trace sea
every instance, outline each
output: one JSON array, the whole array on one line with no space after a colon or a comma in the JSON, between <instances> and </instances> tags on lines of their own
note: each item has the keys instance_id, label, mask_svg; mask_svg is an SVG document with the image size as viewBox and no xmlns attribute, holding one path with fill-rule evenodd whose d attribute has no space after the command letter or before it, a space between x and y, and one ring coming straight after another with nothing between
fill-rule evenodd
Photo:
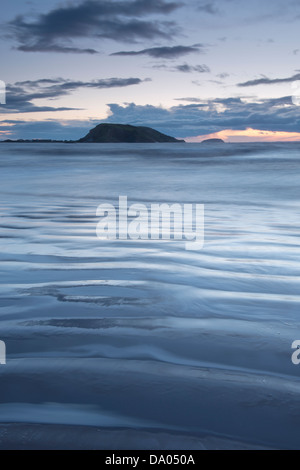
<instances>
[{"instance_id":1,"label":"sea","mask_svg":"<svg viewBox=\"0 0 300 470\"><path fill-rule=\"evenodd\" d=\"M6 347L6 364L0 365L0 449L150 449L154 450L255 449L300 449L300 363L296 342L300 340L300 179L300 143L186 144L126 144L0 143L0 339ZM128 204L181 204L204 204L204 245L196 250L188 250L184 241L177 239L106 239L97 237L98 205L108 204L117 207L120 196L128 198Z\"/></svg>"}]
</instances>

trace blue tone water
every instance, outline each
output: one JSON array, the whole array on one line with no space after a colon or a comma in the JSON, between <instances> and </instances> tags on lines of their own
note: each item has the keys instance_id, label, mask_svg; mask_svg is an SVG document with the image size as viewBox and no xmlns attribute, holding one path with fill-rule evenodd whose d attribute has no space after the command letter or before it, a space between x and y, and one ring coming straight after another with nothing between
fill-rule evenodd
<instances>
[{"instance_id":1,"label":"blue tone water","mask_svg":"<svg viewBox=\"0 0 300 470\"><path fill-rule=\"evenodd\" d=\"M293 448L300 448L300 366L292 365L292 341L299 339L300 269L299 235L300 231L300 144L232 144L210 146L191 144L137 145L0 144L0 278L0 339L7 345L7 364L0 371L0 448L61 447L119 449ZM96 238L97 206L103 203L117 204L119 195L128 196L129 203L205 203L205 247L200 251L186 251L183 241L104 241Z\"/></svg>"}]
</instances>

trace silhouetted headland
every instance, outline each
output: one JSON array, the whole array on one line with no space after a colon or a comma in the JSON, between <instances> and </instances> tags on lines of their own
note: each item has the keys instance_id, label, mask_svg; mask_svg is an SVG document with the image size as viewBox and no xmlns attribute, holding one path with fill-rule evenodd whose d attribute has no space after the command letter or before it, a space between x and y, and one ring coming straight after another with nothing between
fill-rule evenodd
<instances>
[{"instance_id":1,"label":"silhouetted headland","mask_svg":"<svg viewBox=\"0 0 300 470\"><path fill-rule=\"evenodd\" d=\"M182 140L180 141L174 138L147 127L138 127L129 125L111 124L100 124L93 129L83 138L78 141L81 143L150 143L185 142Z\"/></svg>"},{"instance_id":2,"label":"silhouetted headland","mask_svg":"<svg viewBox=\"0 0 300 470\"><path fill-rule=\"evenodd\" d=\"M223 144L226 142L221 139L215 138L211 139L207 139L202 141L201 143L204 144L219 144L223 143Z\"/></svg>"},{"instance_id":3,"label":"silhouetted headland","mask_svg":"<svg viewBox=\"0 0 300 470\"><path fill-rule=\"evenodd\" d=\"M10 139L2 141L8 143L173 143L186 142L183 140L179 140L173 137L161 133L149 127L138 127L129 125L113 124L99 124L84 137L77 141L44 139L40 140L39 139L27 140L22 139L16 140L12 140Z\"/></svg>"}]
</instances>

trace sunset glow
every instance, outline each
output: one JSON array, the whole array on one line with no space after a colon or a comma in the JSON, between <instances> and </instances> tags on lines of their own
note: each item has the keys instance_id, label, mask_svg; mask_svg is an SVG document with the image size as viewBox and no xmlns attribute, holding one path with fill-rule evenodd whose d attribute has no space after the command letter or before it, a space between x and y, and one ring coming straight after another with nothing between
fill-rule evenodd
<instances>
[{"instance_id":1,"label":"sunset glow","mask_svg":"<svg viewBox=\"0 0 300 470\"><path fill-rule=\"evenodd\" d=\"M226 142L291 142L300 141L300 133L296 132L287 132L265 131L249 128L245 130L235 130L229 129L223 130L219 132L200 136L187 138L186 141L190 143L195 143L202 142L203 140L216 138L224 140Z\"/></svg>"}]
</instances>

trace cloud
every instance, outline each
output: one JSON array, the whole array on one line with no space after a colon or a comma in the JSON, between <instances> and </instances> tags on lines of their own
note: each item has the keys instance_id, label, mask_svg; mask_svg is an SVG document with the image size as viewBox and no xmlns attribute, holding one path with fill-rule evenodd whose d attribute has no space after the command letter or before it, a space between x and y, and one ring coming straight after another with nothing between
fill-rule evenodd
<instances>
[{"instance_id":1,"label":"cloud","mask_svg":"<svg viewBox=\"0 0 300 470\"><path fill-rule=\"evenodd\" d=\"M211 1L209 4L209 2L205 3L201 3L198 5L197 6L197 10L203 12L213 15L214 15L220 12L219 11L216 5Z\"/></svg>"},{"instance_id":2,"label":"cloud","mask_svg":"<svg viewBox=\"0 0 300 470\"><path fill-rule=\"evenodd\" d=\"M202 106L206 106L206 104L203 104L203 99L194 97L185 97L181 98L175 98L175 101L180 101L192 103L197 103Z\"/></svg>"},{"instance_id":3,"label":"cloud","mask_svg":"<svg viewBox=\"0 0 300 470\"><path fill-rule=\"evenodd\" d=\"M44 52L81 53L96 54L96 49L77 47L73 45L72 40L87 38L103 38L118 41L134 42L140 39L150 39L165 38L170 39L177 29L174 23L154 20L151 15L168 15L181 6L179 2L162 0L125 0L121 1L103 0L85 0L76 5L72 4L54 9L47 13L28 20L25 16L19 15L7 25L13 38L17 40L19 50L26 52ZM151 17L146 20L142 18L147 16Z\"/></svg>"},{"instance_id":4,"label":"cloud","mask_svg":"<svg viewBox=\"0 0 300 470\"><path fill-rule=\"evenodd\" d=\"M85 134L85 130L93 127L101 122L118 123L147 126L151 127L166 134L181 138L203 136L223 132L221 135L239 138L249 134L248 128L255 130L253 137L261 138L258 132L268 134L260 134L265 139L267 135L272 139L271 133L279 133L276 137L289 138L299 132L300 126L300 106L293 105L291 96L272 99L258 99L253 103L240 98L231 97L224 99L205 100L197 97L180 98L185 104L179 104L169 109L150 105L140 106L133 103L123 105L109 104L110 114L108 118L97 122L93 120L59 123L55 121L30 122L2 121L0 131L3 139L3 132L9 133L14 138L31 138L76 139Z\"/></svg>"},{"instance_id":5,"label":"cloud","mask_svg":"<svg viewBox=\"0 0 300 470\"><path fill-rule=\"evenodd\" d=\"M20 112L24 113L33 112L64 111L73 110L78 108L72 108L45 106L37 106L33 101L42 99L53 100L68 95L78 89L83 88L105 89L110 88L118 88L141 84L144 80L137 78L116 78L102 79L86 82L68 80L61 78L55 79L40 79L40 80L17 82L12 85L7 84L7 103L2 109L2 113L11 113Z\"/></svg>"},{"instance_id":6,"label":"cloud","mask_svg":"<svg viewBox=\"0 0 300 470\"><path fill-rule=\"evenodd\" d=\"M209 73L211 72L210 68L206 65L205 64L199 65L190 65L186 63L182 64L181 64L171 67L164 64L157 64L152 67L159 70L164 70L172 72L193 73Z\"/></svg>"},{"instance_id":7,"label":"cloud","mask_svg":"<svg viewBox=\"0 0 300 470\"><path fill-rule=\"evenodd\" d=\"M115 122L149 126L169 135L183 138L214 133L226 129L243 130L247 128L259 129L267 131L294 132L299 132L300 126L300 107L293 105L291 96L274 99L267 99L250 102L240 98L233 98L209 100L201 100L197 98L186 98L187 104L180 104L169 109L149 105L143 106L138 106L133 103L122 106L115 104L109 104L110 110L110 117L104 122Z\"/></svg>"},{"instance_id":8,"label":"cloud","mask_svg":"<svg viewBox=\"0 0 300 470\"><path fill-rule=\"evenodd\" d=\"M180 57L191 53L195 53L204 52L204 44L196 44L191 46L182 46L182 45L170 47L156 47L142 50L138 51L122 51L111 54L111 56L133 56L146 55L158 59L175 59Z\"/></svg>"},{"instance_id":9,"label":"cloud","mask_svg":"<svg viewBox=\"0 0 300 470\"><path fill-rule=\"evenodd\" d=\"M90 54L99 54L97 53L99 52L94 49L88 48L89 49L84 49L73 47L67 47L59 45L55 45L39 43L37 44L38 43L31 45L21 45L17 48L19 51L26 52L46 52L67 53Z\"/></svg>"},{"instance_id":10,"label":"cloud","mask_svg":"<svg viewBox=\"0 0 300 470\"><path fill-rule=\"evenodd\" d=\"M137 78L114 78L94 80L89 82L79 81L65 80L67 79L55 79L45 80L45 79L33 81L17 82L16 85L42 90L37 92L38 94L47 95L50 93L53 97L58 96L62 94L66 94L70 91L75 90L79 88L94 88L98 89L109 88L124 87L141 84L144 80ZM45 84L49 84L51 86L44 87ZM146 79L147 82L151 79ZM45 97L50 97L48 96L42 96Z\"/></svg>"},{"instance_id":11,"label":"cloud","mask_svg":"<svg viewBox=\"0 0 300 470\"><path fill-rule=\"evenodd\" d=\"M225 72L223 73L221 73L216 76L222 80L227 78L231 75Z\"/></svg>"},{"instance_id":12,"label":"cloud","mask_svg":"<svg viewBox=\"0 0 300 470\"><path fill-rule=\"evenodd\" d=\"M186 0L186 7L192 8L194 12L195 11L210 15L216 15L220 13L220 6L223 7L223 3L226 3L226 0Z\"/></svg>"},{"instance_id":13,"label":"cloud","mask_svg":"<svg viewBox=\"0 0 300 470\"><path fill-rule=\"evenodd\" d=\"M271 79L267 77L264 77L259 79L251 80L246 82L240 83L236 86L243 87L245 87L263 85L269 85L285 83L290 83L295 81L300 80L300 73L297 74L292 76L293 77Z\"/></svg>"},{"instance_id":14,"label":"cloud","mask_svg":"<svg viewBox=\"0 0 300 470\"><path fill-rule=\"evenodd\" d=\"M197 72L198 73L208 73L210 72L210 68L206 65L205 64L193 66L186 64L176 65L175 69L180 72L189 73Z\"/></svg>"}]
</instances>

